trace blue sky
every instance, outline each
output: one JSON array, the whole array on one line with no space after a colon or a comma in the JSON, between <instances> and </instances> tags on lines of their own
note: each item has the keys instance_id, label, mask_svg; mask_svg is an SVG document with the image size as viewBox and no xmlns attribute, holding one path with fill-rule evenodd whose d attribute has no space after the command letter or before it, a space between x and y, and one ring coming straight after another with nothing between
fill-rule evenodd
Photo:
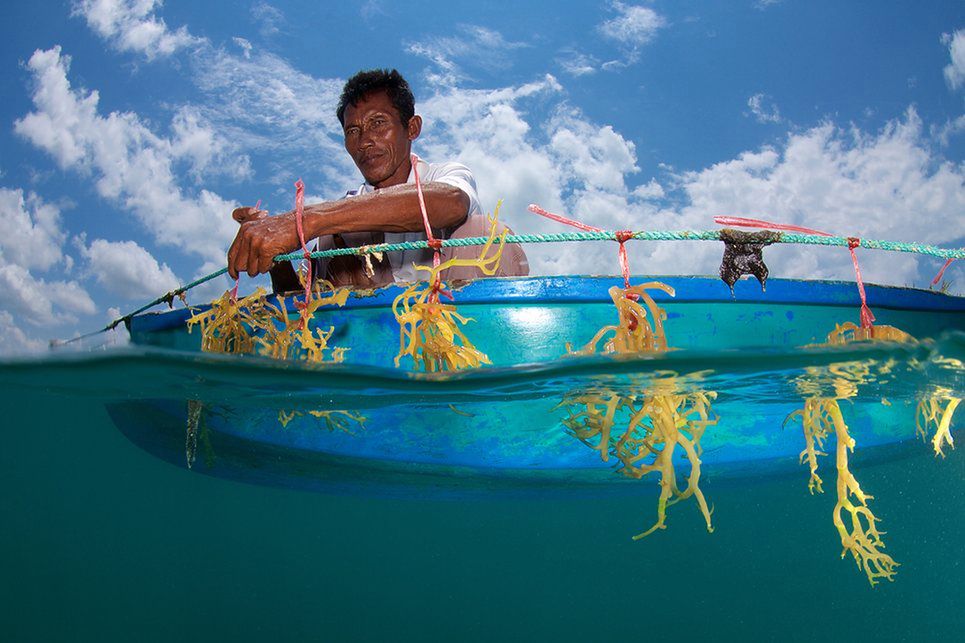
<instances>
[{"instance_id":1,"label":"blue sky","mask_svg":"<svg viewBox=\"0 0 965 643\"><path fill-rule=\"evenodd\" d=\"M301 177L314 200L337 198L360 181L342 146L334 109L343 80L361 68L396 67L410 79L427 126L415 149L428 160L460 160L474 170L485 209L503 199L503 217L520 233L560 229L524 211L530 201L608 229L707 229L716 214L747 216L806 225L838 234L961 246L965 235L965 6L960 2L837 2L781 0L550 3L373 1L360 3L115 0L37 1L0 7L2 104L0 112L0 354L42 348L48 340L93 328L178 284L221 267L234 230L230 209L259 200L274 213L291 208L294 180ZM630 245L631 267L638 273L714 273L722 251L716 243ZM618 272L614 244L546 245L528 248L535 274ZM772 275L853 279L847 251L784 246L767 251ZM863 275L871 282L925 286L940 266L935 260L866 251L861 254ZM955 292L965 291L965 269L957 264L946 274ZM194 303L212 298L226 285L221 281L189 296Z\"/></svg>"}]
</instances>

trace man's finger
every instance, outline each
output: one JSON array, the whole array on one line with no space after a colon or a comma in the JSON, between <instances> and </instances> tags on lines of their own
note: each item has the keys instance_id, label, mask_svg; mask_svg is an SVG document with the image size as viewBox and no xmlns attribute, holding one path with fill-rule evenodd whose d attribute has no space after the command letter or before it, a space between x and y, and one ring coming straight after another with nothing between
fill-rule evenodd
<instances>
[{"instance_id":1,"label":"man's finger","mask_svg":"<svg viewBox=\"0 0 965 643\"><path fill-rule=\"evenodd\" d=\"M243 224L229 250L228 257L228 265L229 275L233 278L238 279L239 273L246 270L251 241L250 240L251 235L247 225Z\"/></svg>"},{"instance_id":2,"label":"man's finger","mask_svg":"<svg viewBox=\"0 0 965 643\"><path fill-rule=\"evenodd\" d=\"M237 257L239 245L239 239L242 233L240 229L227 252L227 261L228 273L232 279L238 279L238 272L235 259Z\"/></svg>"},{"instance_id":3,"label":"man's finger","mask_svg":"<svg viewBox=\"0 0 965 643\"><path fill-rule=\"evenodd\" d=\"M261 243L253 242L247 247L246 258L246 271L251 278L259 274L260 274L259 265L259 258Z\"/></svg>"}]
</instances>

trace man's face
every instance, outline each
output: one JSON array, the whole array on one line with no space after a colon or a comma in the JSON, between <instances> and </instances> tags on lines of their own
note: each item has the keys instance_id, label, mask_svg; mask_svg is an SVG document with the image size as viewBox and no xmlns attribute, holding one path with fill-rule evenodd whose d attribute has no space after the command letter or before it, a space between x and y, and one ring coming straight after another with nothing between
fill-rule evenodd
<instances>
[{"instance_id":1,"label":"man's face","mask_svg":"<svg viewBox=\"0 0 965 643\"><path fill-rule=\"evenodd\" d=\"M421 130L421 119L418 115L410 119L408 126L403 125L398 111L392 104L386 92L377 90L365 96L355 105L347 105L344 114L344 145L367 182L377 188L381 188L406 183L411 167L410 157L411 141L418 137Z\"/></svg>"}]
</instances>

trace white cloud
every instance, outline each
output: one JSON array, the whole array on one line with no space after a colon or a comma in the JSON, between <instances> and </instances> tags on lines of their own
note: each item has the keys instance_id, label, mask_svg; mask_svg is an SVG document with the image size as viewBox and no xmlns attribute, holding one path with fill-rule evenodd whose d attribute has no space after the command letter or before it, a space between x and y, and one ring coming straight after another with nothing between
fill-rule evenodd
<instances>
[{"instance_id":1,"label":"white cloud","mask_svg":"<svg viewBox=\"0 0 965 643\"><path fill-rule=\"evenodd\" d=\"M458 159L474 170L485 210L491 210L497 199L504 199L502 217L518 232L536 233L567 230L564 226L526 213L527 204L534 201L549 209L605 229L714 229L713 216L723 214L767 219L823 229L834 234L958 246L965 235L965 220L955 214L965 211L965 168L943 161L932 149L914 110L876 133L826 124L790 135L782 145L751 150L702 170L667 175L661 182L644 174L644 182L633 188L631 181L640 173L634 144L611 127L594 123L565 103L561 84L551 77L526 85L487 90L441 89L421 105L426 121L424 138L416 143L421 154L431 159ZM720 243L631 242L630 263L635 272L659 274L716 274L722 252ZM535 244L526 247L534 274L617 273L616 243ZM773 276L854 279L847 250L799 246L775 246L766 252ZM942 262L909 254L859 251L864 275L869 281L894 284L926 283ZM545 120L536 119L527 110L530 100L558 105Z\"/></svg>"},{"instance_id":2,"label":"white cloud","mask_svg":"<svg viewBox=\"0 0 965 643\"><path fill-rule=\"evenodd\" d=\"M145 249L133 241L112 242L102 239L96 239L82 251L87 263L87 270L92 277L113 295L128 300L145 300L174 289L179 285L178 279L167 265L159 262Z\"/></svg>"},{"instance_id":3,"label":"white cloud","mask_svg":"<svg viewBox=\"0 0 965 643\"><path fill-rule=\"evenodd\" d=\"M667 25L666 20L654 10L647 7L626 4L616 1L612 6L617 15L599 25L598 30L603 36L620 44L626 49L627 60L623 64L636 62L639 57L639 48L651 42L656 36L659 30ZM613 68L618 61L609 61L609 68Z\"/></svg>"},{"instance_id":4,"label":"white cloud","mask_svg":"<svg viewBox=\"0 0 965 643\"><path fill-rule=\"evenodd\" d=\"M526 212L526 206L535 201L548 209L585 217L589 223L602 227L627 228L642 218L644 196L631 195L625 179L637 171L634 145L609 126L594 124L561 100L563 88L553 76L547 76L537 82L490 90L462 90L442 89L422 104L421 112L426 116L425 138L416 143L420 153L430 159L457 159L467 164L475 173L484 209L491 211L497 200L503 200L502 217L515 231L531 233L565 231L564 227ZM527 247L533 274L545 274L599 271L605 266L617 271L615 248L604 244L557 245L542 244ZM532 102L558 104L544 121L531 120L526 107Z\"/></svg>"},{"instance_id":5,"label":"white cloud","mask_svg":"<svg viewBox=\"0 0 965 643\"><path fill-rule=\"evenodd\" d=\"M673 216L673 228L708 228L714 215L738 215L800 225L840 235L945 245L960 244L965 234L965 219L955 213L965 212L965 171L962 166L942 161L930 151L919 117L911 108L903 119L892 121L878 133L868 134L855 128L845 130L828 123L790 136L781 150L765 148L680 177L680 187L689 198L689 204ZM845 250L798 246L782 246L767 250L773 275L800 277L854 279L849 255ZM863 275L867 281L903 285L919 281L938 270L941 261L906 254L859 251ZM700 244L680 268L689 271L713 272L721 252L714 244ZM652 257L671 264L674 249L661 246Z\"/></svg>"},{"instance_id":6,"label":"white cloud","mask_svg":"<svg viewBox=\"0 0 965 643\"><path fill-rule=\"evenodd\" d=\"M183 156L198 169L212 159L189 142L199 136L200 123L183 114L175 119L175 139L162 138L151 131L136 114L115 112L102 116L98 111L99 93L72 88L67 77L70 60L56 47L45 51L36 51L27 64L34 77L33 100L36 110L16 121L14 128L18 134L52 155L61 167L93 176L98 193L131 211L160 244L173 246L208 259L223 257L224 250L237 229L229 214L236 204L206 190L190 196L178 186L174 164Z\"/></svg>"},{"instance_id":7,"label":"white cloud","mask_svg":"<svg viewBox=\"0 0 965 643\"><path fill-rule=\"evenodd\" d=\"M107 40L120 51L129 51L142 54L150 60L158 56L167 56L182 48L198 44L203 41L189 34L186 28L182 27L174 31L169 30L164 20L156 17L153 13L163 5L162 0L80 0L74 4L73 13L85 18L90 28Z\"/></svg>"},{"instance_id":8,"label":"white cloud","mask_svg":"<svg viewBox=\"0 0 965 643\"><path fill-rule=\"evenodd\" d=\"M591 56L573 49L563 49L557 58L557 62L567 74L578 77L594 73L596 72L599 65L599 61Z\"/></svg>"},{"instance_id":9,"label":"white cloud","mask_svg":"<svg viewBox=\"0 0 965 643\"><path fill-rule=\"evenodd\" d=\"M66 237L62 226L59 207L45 202L32 192L25 196L21 189L0 188L0 229L3 233L0 237L0 261L13 263L28 269L36 269L47 270L62 259L61 247Z\"/></svg>"},{"instance_id":10,"label":"white cloud","mask_svg":"<svg viewBox=\"0 0 965 643\"><path fill-rule=\"evenodd\" d=\"M660 183L654 179L650 179L652 180L646 184L642 184L633 190L633 195L642 200L658 200L664 198L666 194L664 189Z\"/></svg>"},{"instance_id":11,"label":"white cloud","mask_svg":"<svg viewBox=\"0 0 965 643\"><path fill-rule=\"evenodd\" d=\"M939 126L932 126L931 130L932 134L938 141L941 146L946 147L948 146L951 138L965 132L965 115L961 115L956 118L949 120L943 125Z\"/></svg>"},{"instance_id":12,"label":"white cloud","mask_svg":"<svg viewBox=\"0 0 965 643\"><path fill-rule=\"evenodd\" d=\"M259 27L262 36L267 38L276 35L280 32L280 26L283 26L285 22L284 14L276 7L264 1L253 4L251 8L251 15L252 19Z\"/></svg>"},{"instance_id":13,"label":"white cloud","mask_svg":"<svg viewBox=\"0 0 965 643\"><path fill-rule=\"evenodd\" d=\"M231 41L243 50L243 56L246 60L250 58L251 52L253 48L251 42L244 38L240 37L233 37Z\"/></svg>"},{"instance_id":14,"label":"white cloud","mask_svg":"<svg viewBox=\"0 0 965 643\"><path fill-rule=\"evenodd\" d=\"M173 158L189 162L191 176L199 183L210 174L224 174L236 180L242 180L250 178L253 172L248 155L239 153L210 125L199 109L191 107L182 107L174 115L171 127L170 152Z\"/></svg>"},{"instance_id":15,"label":"white cloud","mask_svg":"<svg viewBox=\"0 0 965 643\"><path fill-rule=\"evenodd\" d=\"M275 55L257 50L246 38L234 37L230 40L240 51L214 47L208 39L191 37L194 44L189 60L190 78L205 97L202 104L178 108L172 127L175 131L171 154L181 154L192 166L193 179L200 181L200 172L224 174L236 180L250 178L252 171L249 158L238 151L271 153L269 172L285 193L292 178L307 171L320 172L329 198L341 196L339 189L346 176L356 175L356 169L342 149L340 127L334 113L344 80L338 79L319 79L295 69L289 62ZM263 36L270 37L279 32L285 17L277 8L265 2L258 2L251 7L252 18L261 26ZM143 17L145 9L152 11L159 5L141 2L133 4L107 3L110 15ZM56 143L77 157L83 157L83 150L59 130L53 135L62 137L44 146ZM218 147L215 151L203 149L204 137L211 137ZM110 40L110 34L99 30L89 21L95 32ZM97 94L93 91L89 98L96 110ZM150 58L152 51L143 51ZM183 28L175 33L187 33Z\"/></svg>"},{"instance_id":16,"label":"white cloud","mask_svg":"<svg viewBox=\"0 0 965 643\"><path fill-rule=\"evenodd\" d=\"M78 314L91 314L95 309L94 303L84 288L77 281L42 277L35 273L69 274L74 261L61 250L65 239L59 208L48 203L32 192L25 195L22 189L0 188L0 229L4 230L0 238L0 354L9 354L41 349L47 344L33 335L40 328L49 329L58 324L76 323Z\"/></svg>"},{"instance_id":17,"label":"white cloud","mask_svg":"<svg viewBox=\"0 0 965 643\"><path fill-rule=\"evenodd\" d=\"M75 281L48 281L33 275L23 267L15 264L0 263L0 309L12 314L21 326L25 324L35 326L50 326L61 323L72 323L77 321L76 314L93 314L96 310L96 306L86 291Z\"/></svg>"},{"instance_id":18,"label":"white cloud","mask_svg":"<svg viewBox=\"0 0 965 643\"><path fill-rule=\"evenodd\" d=\"M406 48L409 53L426 58L435 65L435 69L426 70L429 83L451 85L468 77L462 68L463 65L474 66L491 71L509 68L512 63L509 53L517 49L528 47L528 43L507 41L498 31L476 25L458 25L456 35L448 36L432 36L421 41L409 43Z\"/></svg>"},{"instance_id":19,"label":"white cloud","mask_svg":"<svg viewBox=\"0 0 965 643\"><path fill-rule=\"evenodd\" d=\"M47 349L48 342L32 337L16 324L11 314L5 310L0 310L0 356L7 357L41 352Z\"/></svg>"},{"instance_id":20,"label":"white cloud","mask_svg":"<svg viewBox=\"0 0 965 643\"><path fill-rule=\"evenodd\" d=\"M751 113L759 123L778 123L782 121L782 117L776 104L765 94L759 93L753 95L748 99L747 104L751 111Z\"/></svg>"},{"instance_id":21,"label":"white cloud","mask_svg":"<svg viewBox=\"0 0 965 643\"><path fill-rule=\"evenodd\" d=\"M585 189L604 191L622 195L626 193L625 176L640 170L636 165L635 146L613 130L610 125L599 127L585 121L581 115L570 112L559 112L550 124L551 135L549 148L558 161L558 165L570 181Z\"/></svg>"},{"instance_id":22,"label":"white cloud","mask_svg":"<svg viewBox=\"0 0 965 643\"><path fill-rule=\"evenodd\" d=\"M782 3L784 0L755 0L753 5L755 9L763 11L771 7Z\"/></svg>"},{"instance_id":23,"label":"white cloud","mask_svg":"<svg viewBox=\"0 0 965 643\"><path fill-rule=\"evenodd\" d=\"M960 29L951 34L942 34L941 41L949 48L950 62L944 69L944 74L946 81L951 89L955 90L965 86L965 29Z\"/></svg>"}]
</instances>

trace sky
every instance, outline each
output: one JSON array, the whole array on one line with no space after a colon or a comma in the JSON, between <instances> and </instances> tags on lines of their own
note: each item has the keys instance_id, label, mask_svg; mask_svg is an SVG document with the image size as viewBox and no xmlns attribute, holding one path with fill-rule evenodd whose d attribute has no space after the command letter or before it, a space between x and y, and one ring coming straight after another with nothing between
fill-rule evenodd
<instances>
[{"instance_id":1,"label":"sky","mask_svg":"<svg viewBox=\"0 0 965 643\"><path fill-rule=\"evenodd\" d=\"M7 1L0 11L0 278L0 356L47 349L48 340L90 331L180 284L223 267L236 227L229 214L234 207L256 203L276 214L293 208L295 179L304 179L308 202L339 198L362 181L343 147L335 109L343 82L361 68L397 68L410 82L426 125L413 150L429 161L459 160L473 170L485 211L502 201L501 218L519 233L561 232L561 225L527 213L530 202L602 228L641 230L714 229L714 215L745 216L812 227L835 234L959 247L965 244L965 5L959 1L730 0L539 2L388 2L113 0ZM719 243L629 243L631 269L637 274L715 274L723 251ZM616 274L619 270L615 243L527 245L533 274ZM772 276L854 279L847 249L786 245L765 251ZM929 257L860 250L862 274L868 282L926 287L942 263ZM192 304L209 301L229 285L221 278L187 295ZM957 262L945 273L951 292L965 293L965 262ZM242 278L243 292L264 282Z\"/></svg>"}]
</instances>

